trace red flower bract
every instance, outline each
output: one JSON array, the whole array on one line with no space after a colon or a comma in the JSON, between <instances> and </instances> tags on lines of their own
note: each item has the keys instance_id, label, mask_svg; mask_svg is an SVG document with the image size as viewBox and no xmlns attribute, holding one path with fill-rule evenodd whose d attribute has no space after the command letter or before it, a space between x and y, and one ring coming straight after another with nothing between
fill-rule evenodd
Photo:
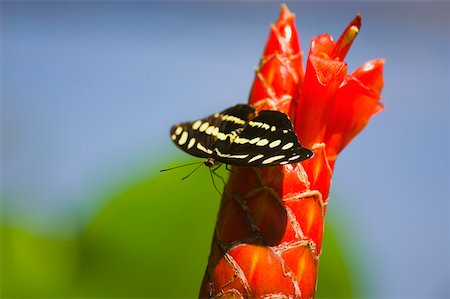
<instances>
[{"instance_id":1,"label":"red flower bract","mask_svg":"<svg viewBox=\"0 0 450 299\"><path fill-rule=\"evenodd\" d=\"M322 143L326 144L327 156L333 162L337 155L363 128L367 123L370 117L381 110L382 106L379 102L381 89L383 85L382 72L384 61L379 59L368 62L358 69L351 75L347 74L347 64L343 61L361 27L361 16L358 14L347 27L336 43L329 34L322 34L312 40L307 62L305 78L301 88L300 104L295 112L295 126L301 142L306 146L312 147L316 144Z\"/></svg>"},{"instance_id":2,"label":"red flower bract","mask_svg":"<svg viewBox=\"0 0 450 299\"><path fill-rule=\"evenodd\" d=\"M200 292L200 297L312 298L315 293L325 214L335 159L339 153L366 124L371 116L383 108L379 102L383 80L382 76L383 60L379 59L368 62L351 74L347 74L347 64L343 61L360 29L362 19L359 15L349 24L336 43L328 33L313 38L304 73L302 66L302 57L293 15L284 4L276 25L272 25L268 41L256 73L249 100L257 110L270 109L282 111L289 115L301 143L314 150L314 157L297 164L274 167L253 168L249 167L234 167L224 191L212 243L210 256Z\"/></svg>"},{"instance_id":3,"label":"red flower bract","mask_svg":"<svg viewBox=\"0 0 450 299\"><path fill-rule=\"evenodd\" d=\"M288 10L287 6L283 5L281 11L280 16L276 25L271 25L270 35L261 60L259 69L257 71L249 99L249 103L256 107L258 111L263 109L278 110L288 114L292 103L296 104L299 94L298 85L303 78L302 55L300 49L300 43L295 25L295 16Z\"/></svg>"}]
</instances>

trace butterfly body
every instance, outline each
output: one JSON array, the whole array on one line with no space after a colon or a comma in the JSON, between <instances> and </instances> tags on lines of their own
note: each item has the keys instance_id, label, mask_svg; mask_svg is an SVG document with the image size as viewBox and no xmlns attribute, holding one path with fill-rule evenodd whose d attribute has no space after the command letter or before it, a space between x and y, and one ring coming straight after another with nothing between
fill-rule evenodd
<instances>
[{"instance_id":1,"label":"butterfly body","mask_svg":"<svg viewBox=\"0 0 450 299\"><path fill-rule=\"evenodd\" d=\"M172 141L181 149L191 155L207 159L205 165L212 167L218 161L229 165L258 167L282 165L296 163L312 157L313 152L301 146L288 117L283 112L268 110L262 110L256 116L255 109L248 105L238 104L219 113L191 122L185 122L172 126L170 132Z\"/></svg>"}]
</instances>

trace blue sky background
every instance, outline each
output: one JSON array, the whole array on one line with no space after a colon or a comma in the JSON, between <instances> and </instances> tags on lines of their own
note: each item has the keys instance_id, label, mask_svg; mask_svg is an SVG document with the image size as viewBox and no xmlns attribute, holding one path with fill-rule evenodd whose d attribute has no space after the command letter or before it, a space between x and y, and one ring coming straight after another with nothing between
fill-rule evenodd
<instances>
[{"instance_id":1,"label":"blue sky background","mask_svg":"<svg viewBox=\"0 0 450 299\"><path fill-rule=\"evenodd\" d=\"M4 222L24 224L46 234L67 234L75 210L82 214L86 223L104 203L102 199L133 182L144 172L157 171L169 162L183 159L168 137L168 127L177 122L202 117L246 100L254 77L253 67L257 65L269 32L269 24L277 20L280 2L48 2L4 1L0 3L1 15L1 180L2 217ZM450 4L446 2L288 2L289 8L295 13L303 51L307 53L310 37L327 31L336 38L358 11L363 15L363 27L347 59L350 71L371 58L386 58L384 100L386 107L348 147L337 161L328 213L339 214L347 231L358 240L359 251L347 253L370 261L375 282L371 295L382 298L407 297L428 298L449 297L450 265L449 181L450 167L449 128Z\"/></svg>"}]
</instances>

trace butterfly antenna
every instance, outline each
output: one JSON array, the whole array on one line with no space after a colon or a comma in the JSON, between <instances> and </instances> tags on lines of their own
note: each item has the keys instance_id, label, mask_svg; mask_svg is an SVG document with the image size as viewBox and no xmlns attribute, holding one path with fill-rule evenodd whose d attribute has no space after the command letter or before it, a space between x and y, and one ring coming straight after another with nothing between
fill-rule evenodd
<instances>
[{"instance_id":1,"label":"butterfly antenna","mask_svg":"<svg viewBox=\"0 0 450 299\"><path fill-rule=\"evenodd\" d=\"M203 162L199 162L201 163L193 170L187 175L181 179L183 180L187 178L199 168L203 165L201 164L205 164Z\"/></svg>"},{"instance_id":2,"label":"butterfly antenna","mask_svg":"<svg viewBox=\"0 0 450 299\"><path fill-rule=\"evenodd\" d=\"M177 166L165 169L161 169L160 172L163 172L179 168L192 165L197 164L201 164L204 162L192 162L194 163L190 163Z\"/></svg>"},{"instance_id":3,"label":"butterfly antenna","mask_svg":"<svg viewBox=\"0 0 450 299\"><path fill-rule=\"evenodd\" d=\"M210 168L209 167L210 174L213 184L213 185L216 190L221 196L223 195L218 188L215 183L215 181L213 175L213 170Z\"/></svg>"}]
</instances>

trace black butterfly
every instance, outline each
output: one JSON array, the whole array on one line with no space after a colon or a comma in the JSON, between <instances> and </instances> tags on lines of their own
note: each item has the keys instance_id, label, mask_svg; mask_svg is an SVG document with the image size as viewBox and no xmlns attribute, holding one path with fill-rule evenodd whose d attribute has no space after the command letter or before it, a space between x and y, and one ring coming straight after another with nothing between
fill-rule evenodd
<instances>
[{"instance_id":1,"label":"black butterfly","mask_svg":"<svg viewBox=\"0 0 450 299\"><path fill-rule=\"evenodd\" d=\"M230 165L258 167L282 165L296 163L307 159L313 156L313 152L300 144L287 115L279 111L263 110L255 117L255 109L247 105L239 104L221 112L193 122L185 122L172 126L170 131L171 139L182 150L191 155L208 159L205 163L208 167L213 167L217 161Z\"/></svg>"}]
</instances>

